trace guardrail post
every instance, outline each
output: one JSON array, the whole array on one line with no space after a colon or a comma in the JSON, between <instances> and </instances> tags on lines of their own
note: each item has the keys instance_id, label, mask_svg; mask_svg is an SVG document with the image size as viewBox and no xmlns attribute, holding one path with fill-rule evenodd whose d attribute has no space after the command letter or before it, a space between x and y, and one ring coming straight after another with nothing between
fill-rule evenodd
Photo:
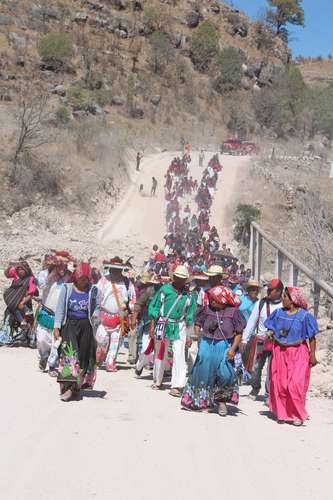
<instances>
[{"instance_id":1,"label":"guardrail post","mask_svg":"<svg viewBox=\"0 0 333 500\"><path fill-rule=\"evenodd\" d=\"M253 226L251 224L250 244L250 263L252 274L252 276L254 276L256 271L255 269L256 261L255 263L256 247L256 238L257 232Z\"/></svg>"},{"instance_id":2,"label":"guardrail post","mask_svg":"<svg viewBox=\"0 0 333 500\"><path fill-rule=\"evenodd\" d=\"M318 317L320 301L320 296L321 290L320 286L316 283L314 283L314 315L316 318Z\"/></svg>"},{"instance_id":3,"label":"guardrail post","mask_svg":"<svg viewBox=\"0 0 333 500\"><path fill-rule=\"evenodd\" d=\"M279 250L277 250L276 265L276 274L277 278L281 280L282 279L283 261L283 253Z\"/></svg>"},{"instance_id":4,"label":"guardrail post","mask_svg":"<svg viewBox=\"0 0 333 500\"><path fill-rule=\"evenodd\" d=\"M295 264L291 262L290 273L289 281L292 286L297 286L298 284L298 280L299 270Z\"/></svg>"},{"instance_id":5,"label":"guardrail post","mask_svg":"<svg viewBox=\"0 0 333 500\"><path fill-rule=\"evenodd\" d=\"M255 272L254 276L256 280L260 281L261 272L262 256L263 236L258 232L257 231L256 258Z\"/></svg>"}]
</instances>

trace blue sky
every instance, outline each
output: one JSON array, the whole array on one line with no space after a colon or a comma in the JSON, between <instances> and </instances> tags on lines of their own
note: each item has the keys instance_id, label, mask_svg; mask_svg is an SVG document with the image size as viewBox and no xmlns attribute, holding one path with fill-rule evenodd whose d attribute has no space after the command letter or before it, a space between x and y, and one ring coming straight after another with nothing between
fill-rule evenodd
<instances>
[{"instance_id":1,"label":"blue sky","mask_svg":"<svg viewBox=\"0 0 333 500\"><path fill-rule=\"evenodd\" d=\"M315 56L321 55L326 56L330 53L333 54L333 0L304 0L303 5L305 12L305 28L298 28L293 26L289 26L291 33L291 40L290 45L293 51L294 55ZM261 11L263 12L268 3L264 0L223 0L228 4L233 4L237 8L244 11L252 17L257 18Z\"/></svg>"}]
</instances>

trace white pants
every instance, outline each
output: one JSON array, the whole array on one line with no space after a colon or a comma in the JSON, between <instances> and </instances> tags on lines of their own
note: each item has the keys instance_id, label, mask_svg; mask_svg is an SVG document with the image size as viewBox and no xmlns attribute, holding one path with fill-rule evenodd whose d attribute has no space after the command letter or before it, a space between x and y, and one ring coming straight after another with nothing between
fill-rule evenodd
<instances>
[{"instance_id":1,"label":"white pants","mask_svg":"<svg viewBox=\"0 0 333 500\"><path fill-rule=\"evenodd\" d=\"M173 360L171 384L171 388L184 388L186 381L186 375L187 367L185 359L186 331L185 324L180 323L179 340L173 341L172 349L173 351ZM167 355L169 344L169 340L165 339L165 346L164 359L160 361L157 357L161 342L157 340L155 347L155 358L153 375L154 381L156 385L162 385L165 367L165 359Z\"/></svg>"},{"instance_id":2,"label":"white pants","mask_svg":"<svg viewBox=\"0 0 333 500\"><path fill-rule=\"evenodd\" d=\"M128 360L131 361L136 361L137 357L137 331L135 328L134 330L130 330L128 334Z\"/></svg>"},{"instance_id":3,"label":"white pants","mask_svg":"<svg viewBox=\"0 0 333 500\"><path fill-rule=\"evenodd\" d=\"M51 350L53 338L53 335L52 330L50 330L38 324L37 327L36 331L37 345L38 353L40 361L46 361L49 357Z\"/></svg>"},{"instance_id":4,"label":"white pants","mask_svg":"<svg viewBox=\"0 0 333 500\"><path fill-rule=\"evenodd\" d=\"M117 356L120 344L121 334L121 330L120 326L113 329L109 328L105 328L101 323L97 329L96 336L97 348L96 357L98 363L103 363L107 366L115 367L116 361Z\"/></svg>"},{"instance_id":5,"label":"white pants","mask_svg":"<svg viewBox=\"0 0 333 500\"><path fill-rule=\"evenodd\" d=\"M152 354L146 355L145 356L145 352L148 347L150 341L150 337L149 333L145 333L142 337L142 346L137 363L136 364L136 370L140 371L141 370L146 366L149 364Z\"/></svg>"}]
</instances>

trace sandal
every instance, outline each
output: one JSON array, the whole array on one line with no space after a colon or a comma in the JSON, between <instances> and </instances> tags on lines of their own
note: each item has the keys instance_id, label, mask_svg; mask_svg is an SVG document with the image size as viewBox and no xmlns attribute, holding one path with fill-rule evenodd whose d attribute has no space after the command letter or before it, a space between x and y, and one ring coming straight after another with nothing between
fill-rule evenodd
<instances>
[{"instance_id":1,"label":"sandal","mask_svg":"<svg viewBox=\"0 0 333 500\"><path fill-rule=\"evenodd\" d=\"M171 395L171 396L180 398L182 395L182 391L179 391L181 390L177 388L173 388L169 391L169 395Z\"/></svg>"},{"instance_id":2,"label":"sandal","mask_svg":"<svg viewBox=\"0 0 333 500\"><path fill-rule=\"evenodd\" d=\"M151 385L151 388L154 390L161 390L161 386L154 383Z\"/></svg>"},{"instance_id":3,"label":"sandal","mask_svg":"<svg viewBox=\"0 0 333 500\"><path fill-rule=\"evenodd\" d=\"M64 402L68 402L72 399L73 395L73 391L71 389L68 389L61 395L60 400Z\"/></svg>"},{"instance_id":4,"label":"sandal","mask_svg":"<svg viewBox=\"0 0 333 500\"><path fill-rule=\"evenodd\" d=\"M223 417L227 416L228 412L228 410L227 406L224 402L220 402L218 405L218 414L222 417Z\"/></svg>"}]
</instances>

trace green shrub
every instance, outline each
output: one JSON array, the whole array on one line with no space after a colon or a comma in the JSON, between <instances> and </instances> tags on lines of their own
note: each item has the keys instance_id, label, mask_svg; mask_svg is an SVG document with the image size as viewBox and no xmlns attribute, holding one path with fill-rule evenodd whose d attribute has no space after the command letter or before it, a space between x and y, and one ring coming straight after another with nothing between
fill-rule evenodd
<instances>
[{"instance_id":1,"label":"green shrub","mask_svg":"<svg viewBox=\"0 0 333 500\"><path fill-rule=\"evenodd\" d=\"M94 97L97 104L102 107L107 106L112 104L112 94L110 90L101 89L94 91Z\"/></svg>"},{"instance_id":2,"label":"green shrub","mask_svg":"<svg viewBox=\"0 0 333 500\"><path fill-rule=\"evenodd\" d=\"M38 45L38 50L39 54L43 61L53 60L51 59L57 60L63 62L69 59L73 56L74 49L72 40L70 36L64 33L50 33L41 38Z\"/></svg>"},{"instance_id":3,"label":"green shrub","mask_svg":"<svg viewBox=\"0 0 333 500\"><path fill-rule=\"evenodd\" d=\"M258 208L252 205L246 204L239 204L236 209L235 214L234 223L235 221L234 232L234 236L235 240L244 245L249 246L250 241L251 223L259 219L261 214Z\"/></svg>"},{"instance_id":4,"label":"green shrub","mask_svg":"<svg viewBox=\"0 0 333 500\"><path fill-rule=\"evenodd\" d=\"M299 121L305 108L306 87L300 71L297 67L290 67L281 73L276 79L270 87L266 86L259 92L253 93L253 106L257 122L263 127L274 130L279 137L285 137L291 127L298 131L299 127Z\"/></svg>"},{"instance_id":5,"label":"green shrub","mask_svg":"<svg viewBox=\"0 0 333 500\"><path fill-rule=\"evenodd\" d=\"M92 100L89 91L78 86L73 86L69 88L68 93L68 97L69 101L75 110L80 110L89 111L90 108L91 110L92 104Z\"/></svg>"},{"instance_id":6,"label":"green shrub","mask_svg":"<svg viewBox=\"0 0 333 500\"><path fill-rule=\"evenodd\" d=\"M218 92L222 93L237 89L240 85L243 73L242 69L242 65L244 62L244 57L240 54L238 50L232 47L228 47L219 52L217 58L218 76L215 83L215 87Z\"/></svg>"},{"instance_id":7,"label":"green shrub","mask_svg":"<svg viewBox=\"0 0 333 500\"><path fill-rule=\"evenodd\" d=\"M213 24L206 20L199 27L195 29L192 39L191 44L191 58L194 65L198 70L203 71L207 70L211 61L216 55L218 51L218 35L216 30Z\"/></svg>"},{"instance_id":8,"label":"green shrub","mask_svg":"<svg viewBox=\"0 0 333 500\"><path fill-rule=\"evenodd\" d=\"M155 73L161 73L172 58L174 53L173 48L168 35L165 32L155 31L150 37L149 41L151 45L151 60L150 60L152 68Z\"/></svg>"},{"instance_id":9,"label":"green shrub","mask_svg":"<svg viewBox=\"0 0 333 500\"><path fill-rule=\"evenodd\" d=\"M306 98L307 102L307 108L311 110L312 117L312 134L321 133L325 135L329 140L333 140L333 85L326 87L315 87L308 89Z\"/></svg>"},{"instance_id":10,"label":"green shrub","mask_svg":"<svg viewBox=\"0 0 333 500\"><path fill-rule=\"evenodd\" d=\"M57 109L56 114L56 118L58 123L62 125L67 125L70 121L70 112L65 106L61 106Z\"/></svg>"}]
</instances>

